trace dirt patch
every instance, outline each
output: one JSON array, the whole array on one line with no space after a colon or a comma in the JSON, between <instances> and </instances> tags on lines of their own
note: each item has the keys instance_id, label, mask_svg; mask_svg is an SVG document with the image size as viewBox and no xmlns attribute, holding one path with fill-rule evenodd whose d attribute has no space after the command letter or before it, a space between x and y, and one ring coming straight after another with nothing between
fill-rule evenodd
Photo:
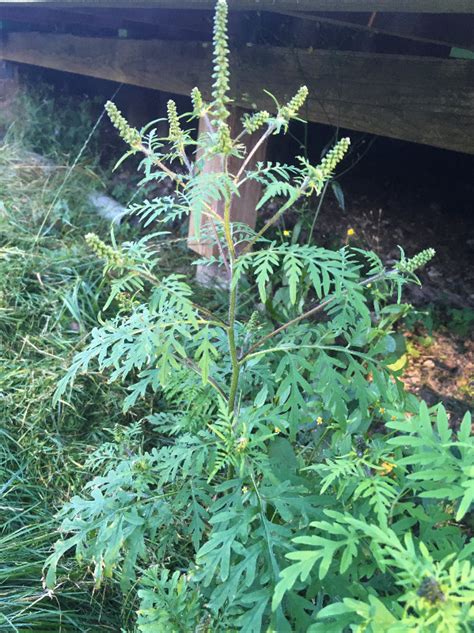
<instances>
[{"instance_id":1,"label":"dirt patch","mask_svg":"<svg viewBox=\"0 0 474 633\"><path fill-rule=\"evenodd\" d=\"M417 334L412 332L406 332L407 350L408 361L402 379L407 389L426 401L430 406L442 401L450 413L453 425L458 425L465 412L471 410L474 404L474 341L463 339L445 331L437 332L430 336L425 332Z\"/></svg>"}]
</instances>

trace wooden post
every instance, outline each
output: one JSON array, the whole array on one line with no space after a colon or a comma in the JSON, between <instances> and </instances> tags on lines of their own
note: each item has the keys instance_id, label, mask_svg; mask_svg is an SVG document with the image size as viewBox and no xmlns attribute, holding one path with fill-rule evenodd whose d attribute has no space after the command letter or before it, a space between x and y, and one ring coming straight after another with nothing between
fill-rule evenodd
<instances>
[{"instance_id":1,"label":"wooden post","mask_svg":"<svg viewBox=\"0 0 474 633\"><path fill-rule=\"evenodd\" d=\"M231 208L231 221L244 223L255 229L257 216L256 207L261 195L261 185L252 179L241 185L239 198L234 198ZM188 244L189 248L204 257L219 256L218 246L208 237L211 228L207 217L201 217L199 238L196 237L196 229L193 218L191 215L188 237ZM228 281L224 266L212 265L208 266L198 265L196 275L197 280L204 285L227 285ZM241 118L245 111L241 108L233 107L228 121L231 128L231 134L234 139L242 130ZM222 165L219 156L208 160L203 167L204 172L210 173L222 171ZM261 145L246 168L250 170L255 167L256 163L265 159L266 149L266 142ZM252 148L263 132L262 131L253 135L243 137L242 141L248 149ZM229 169L231 173L237 173L242 161L232 156L229 160ZM224 210L223 201L215 202L214 210L222 217ZM203 134L205 130L205 122L201 119L199 127L199 134Z\"/></svg>"}]
</instances>

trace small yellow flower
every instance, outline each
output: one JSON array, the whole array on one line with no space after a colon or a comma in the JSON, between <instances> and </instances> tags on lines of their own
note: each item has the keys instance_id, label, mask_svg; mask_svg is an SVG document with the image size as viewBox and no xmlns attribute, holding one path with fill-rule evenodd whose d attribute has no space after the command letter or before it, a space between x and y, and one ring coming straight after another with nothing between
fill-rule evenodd
<instances>
[{"instance_id":1,"label":"small yellow flower","mask_svg":"<svg viewBox=\"0 0 474 633\"><path fill-rule=\"evenodd\" d=\"M385 414L385 409L384 407L380 407L379 409L379 413L382 415Z\"/></svg>"},{"instance_id":2,"label":"small yellow flower","mask_svg":"<svg viewBox=\"0 0 474 633\"><path fill-rule=\"evenodd\" d=\"M397 420L397 416L393 415L392 414L391 419L392 421L396 421Z\"/></svg>"},{"instance_id":3,"label":"small yellow flower","mask_svg":"<svg viewBox=\"0 0 474 633\"><path fill-rule=\"evenodd\" d=\"M292 232L291 230L283 230L283 236L288 237L290 237Z\"/></svg>"},{"instance_id":4,"label":"small yellow flower","mask_svg":"<svg viewBox=\"0 0 474 633\"><path fill-rule=\"evenodd\" d=\"M381 476L385 476L391 473L395 467L395 464L385 461L381 461L383 462L379 465L381 466L381 470L380 472Z\"/></svg>"},{"instance_id":5,"label":"small yellow flower","mask_svg":"<svg viewBox=\"0 0 474 633\"><path fill-rule=\"evenodd\" d=\"M243 486L241 490L242 492L242 494L246 494L248 492L248 488L247 486Z\"/></svg>"},{"instance_id":6,"label":"small yellow flower","mask_svg":"<svg viewBox=\"0 0 474 633\"><path fill-rule=\"evenodd\" d=\"M318 416L316 420L316 424L318 425L322 425L323 423L324 422L322 417L320 416Z\"/></svg>"},{"instance_id":7,"label":"small yellow flower","mask_svg":"<svg viewBox=\"0 0 474 633\"><path fill-rule=\"evenodd\" d=\"M281 431L281 429L279 427L275 426L274 428L274 432L275 434L279 434Z\"/></svg>"},{"instance_id":8,"label":"small yellow flower","mask_svg":"<svg viewBox=\"0 0 474 633\"><path fill-rule=\"evenodd\" d=\"M355 234L355 229L353 228L349 228L347 231L347 236L350 237L354 236Z\"/></svg>"}]
</instances>

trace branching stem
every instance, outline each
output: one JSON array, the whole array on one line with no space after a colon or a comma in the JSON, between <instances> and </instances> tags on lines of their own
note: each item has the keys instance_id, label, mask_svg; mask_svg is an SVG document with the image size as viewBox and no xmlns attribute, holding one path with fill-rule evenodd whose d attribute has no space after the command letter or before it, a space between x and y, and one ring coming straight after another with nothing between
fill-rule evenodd
<instances>
[{"instance_id":1,"label":"branching stem","mask_svg":"<svg viewBox=\"0 0 474 633\"><path fill-rule=\"evenodd\" d=\"M243 362L251 356L253 352L265 343L294 325L316 314L336 300L337 296L331 296L297 317L291 320L264 336L251 346L240 362ZM388 277L393 274L396 270L386 271L384 270L368 278L359 284L361 287L365 287L370 284Z\"/></svg>"},{"instance_id":2,"label":"branching stem","mask_svg":"<svg viewBox=\"0 0 474 633\"><path fill-rule=\"evenodd\" d=\"M309 183L309 179L306 178L296 192L266 223L254 237L250 240L242 251L241 255L245 254L251 250L255 244L263 235L283 214L291 206L305 193Z\"/></svg>"},{"instance_id":3,"label":"branching stem","mask_svg":"<svg viewBox=\"0 0 474 633\"><path fill-rule=\"evenodd\" d=\"M250 161L255 154L268 137L274 132L275 126L271 124L262 135L248 154L244 160L234 180L235 183L238 184L240 177L245 170Z\"/></svg>"}]
</instances>

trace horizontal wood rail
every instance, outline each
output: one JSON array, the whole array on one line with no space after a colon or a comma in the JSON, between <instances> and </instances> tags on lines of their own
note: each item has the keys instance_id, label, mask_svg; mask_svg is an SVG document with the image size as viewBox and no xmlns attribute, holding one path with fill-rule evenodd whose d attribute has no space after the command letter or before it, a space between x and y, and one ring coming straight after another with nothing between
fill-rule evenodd
<instances>
[{"instance_id":1,"label":"horizontal wood rail","mask_svg":"<svg viewBox=\"0 0 474 633\"><path fill-rule=\"evenodd\" d=\"M444 13L474 13L474 0L228 0L230 9L241 10L281 10L304 11L377 12ZM92 7L112 6L117 7L191 9L212 9L215 5L215 0L52 0L11 0L2 4L9 6L20 5L62 7L83 6Z\"/></svg>"},{"instance_id":2,"label":"horizontal wood rail","mask_svg":"<svg viewBox=\"0 0 474 633\"><path fill-rule=\"evenodd\" d=\"M244 46L232 52L232 95L236 105L246 108L275 108L272 99L262 91L264 87L281 102L289 99L303 82L309 87L310 97L302 116L308 120L474 154L474 61L322 50L306 50L264 46ZM193 42L79 37L68 35L29 33L10 33L0 46L0 57L7 60L61 70L186 95L197 85L208 95L210 87L211 45Z\"/></svg>"}]
</instances>

